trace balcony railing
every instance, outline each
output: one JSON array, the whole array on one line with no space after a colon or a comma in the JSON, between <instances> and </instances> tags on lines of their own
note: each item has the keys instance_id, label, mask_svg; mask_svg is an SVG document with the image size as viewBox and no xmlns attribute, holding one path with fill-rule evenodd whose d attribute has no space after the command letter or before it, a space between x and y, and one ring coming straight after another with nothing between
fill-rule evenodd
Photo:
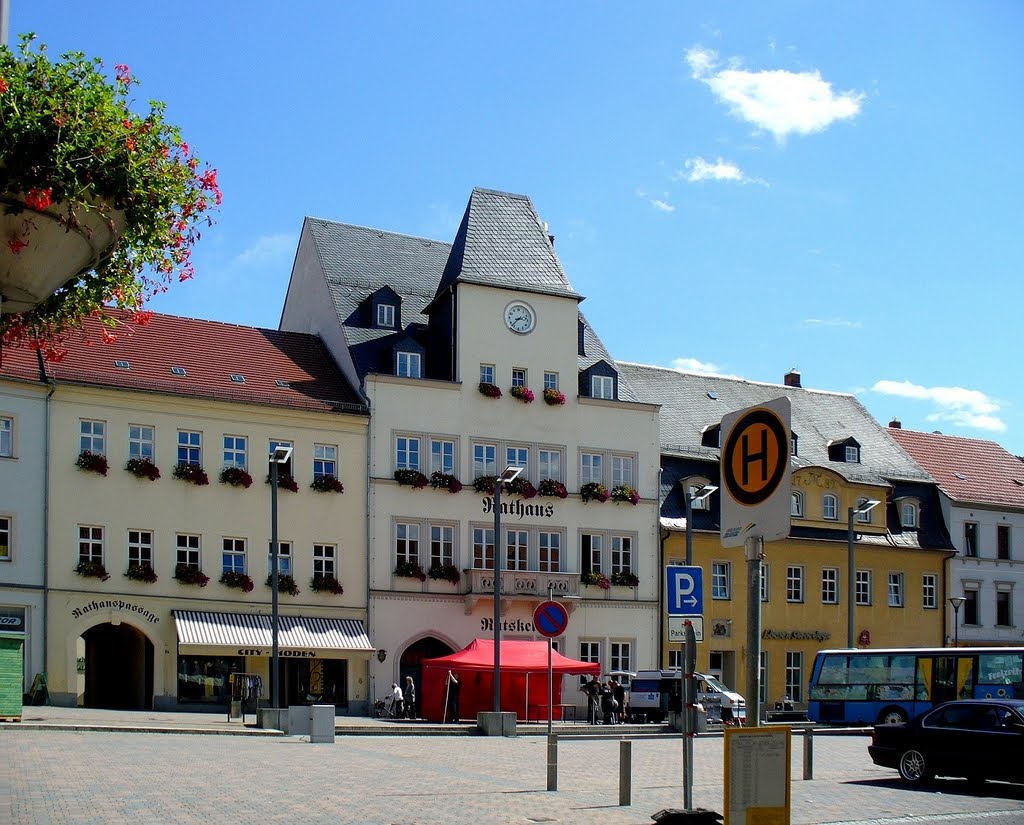
<instances>
[{"instance_id":1,"label":"balcony railing","mask_svg":"<svg viewBox=\"0 0 1024 825\"><path fill-rule=\"evenodd\" d=\"M551 593L554 598L580 598L580 573L503 570L501 576L501 593L506 598L548 598L548 584L552 584ZM469 593L475 596L494 594L494 571L485 569L472 569L465 571L469 580Z\"/></svg>"}]
</instances>

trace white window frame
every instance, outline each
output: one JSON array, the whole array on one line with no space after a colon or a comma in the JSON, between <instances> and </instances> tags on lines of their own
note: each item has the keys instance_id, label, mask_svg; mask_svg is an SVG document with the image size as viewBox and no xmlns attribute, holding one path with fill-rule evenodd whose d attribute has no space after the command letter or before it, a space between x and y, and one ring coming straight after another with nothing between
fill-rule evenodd
<instances>
[{"instance_id":1,"label":"white window frame","mask_svg":"<svg viewBox=\"0 0 1024 825\"><path fill-rule=\"evenodd\" d=\"M13 548L14 521L11 516L5 514L0 516L0 562L12 562L14 553Z\"/></svg>"},{"instance_id":2,"label":"white window frame","mask_svg":"<svg viewBox=\"0 0 1024 825\"><path fill-rule=\"evenodd\" d=\"M295 458L293 441L288 440L274 439L270 439L268 443L267 460L268 476L271 474L270 459L277 449L292 449L286 462L278 465L278 473L279 477L289 477L294 478L293 466L293 462Z\"/></svg>"},{"instance_id":3,"label":"white window frame","mask_svg":"<svg viewBox=\"0 0 1024 825\"><path fill-rule=\"evenodd\" d=\"M337 445L319 443L315 443L313 450L313 478L320 478L328 477L332 478L338 478L338 449Z\"/></svg>"},{"instance_id":4,"label":"white window frame","mask_svg":"<svg viewBox=\"0 0 1024 825\"><path fill-rule=\"evenodd\" d=\"M184 564L195 570L201 570L202 556L202 543L200 534L177 533L175 540L175 565Z\"/></svg>"},{"instance_id":5,"label":"white window frame","mask_svg":"<svg viewBox=\"0 0 1024 825\"><path fill-rule=\"evenodd\" d=\"M786 651L785 684L786 695L795 703L802 703L803 699L804 671L804 656L803 651Z\"/></svg>"},{"instance_id":6,"label":"white window frame","mask_svg":"<svg viewBox=\"0 0 1024 825\"><path fill-rule=\"evenodd\" d=\"M591 375L591 397L601 399L610 400L614 400L614 380L612 376L595 375Z\"/></svg>"},{"instance_id":7,"label":"white window frame","mask_svg":"<svg viewBox=\"0 0 1024 825\"><path fill-rule=\"evenodd\" d=\"M844 459L845 463L860 463L860 448L852 445L846 445L844 449Z\"/></svg>"},{"instance_id":8,"label":"white window frame","mask_svg":"<svg viewBox=\"0 0 1024 825\"><path fill-rule=\"evenodd\" d=\"M538 568L540 572L562 572L562 552L563 536L560 531L540 530L538 534Z\"/></svg>"},{"instance_id":9,"label":"white window frame","mask_svg":"<svg viewBox=\"0 0 1024 825\"><path fill-rule=\"evenodd\" d=\"M398 351L397 356L396 373L398 377L422 378L422 357L420 353L416 352Z\"/></svg>"},{"instance_id":10,"label":"white window frame","mask_svg":"<svg viewBox=\"0 0 1024 825\"><path fill-rule=\"evenodd\" d=\"M922 607L926 609L938 609L938 578L937 574L931 573L924 573L922 576Z\"/></svg>"},{"instance_id":11,"label":"white window frame","mask_svg":"<svg viewBox=\"0 0 1024 825\"><path fill-rule=\"evenodd\" d=\"M475 526L470 529L473 540L473 569L494 570L494 527Z\"/></svg>"},{"instance_id":12,"label":"white window frame","mask_svg":"<svg viewBox=\"0 0 1024 825\"><path fill-rule=\"evenodd\" d=\"M247 539L238 537L222 537L222 552L221 567L222 573L228 572L242 574L247 573Z\"/></svg>"},{"instance_id":13,"label":"white window frame","mask_svg":"<svg viewBox=\"0 0 1024 825\"><path fill-rule=\"evenodd\" d=\"M596 573L603 572L605 536L600 532L583 531L580 537L581 563L581 573L591 572Z\"/></svg>"},{"instance_id":14,"label":"white window frame","mask_svg":"<svg viewBox=\"0 0 1024 825\"><path fill-rule=\"evenodd\" d=\"M430 539L430 566L439 565L455 565L455 526L451 524L431 523L429 527Z\"/></svg>"},{"instance_id":15,"label":"white window frame","mask_svg":"<svg viewBox=\"0 0 1024 825\"><path fill-rule=\"evenodd\" d=\"M519 467L523 467L523 473L528 475L530 460L530 448L518 445L507 445L505 449L506 459L506 466Z\"/></svg>"},{"instance_id":16,"label":"white window frame","mask_svg":"<svg viewBox=\"0 0 1024 825\"><path fill-rule=\"evenodd\" d=\"M760 598L762 602L767 603L770 597L770 582L769 565L766 563L762 563L760 570L761 570L760 579Z\"/></svg>"},{"instance_id":17,"label":"white window frame","mask_svg":"<svg viewBox=\"0 0 1024 825\"><path fill-rule=\"evenodd\" d=\"M404 469L419 471L420 467L421 438L415 435L397 434L395 438L395 470Z\"/></svg>"},{"instance_id":18,"label":"white window frame","mask_svg":"<svg viewBox=\"0 0 1024 825\"><path fill-rule=\"evenodd\" d=\"M839 604L839 572L838 568L829 568L827 567L822 569L821 584L821 598L823 604Z\"/></svg>"},{"instance_id":19,"label":"white window frame","mask_svg":"<svg viewBox=\"0 0 1024 825\"><path fill-rule=\"evenodd\" d=\"M243 470L247 470L248 464L248 437L244 436L229 434L224 434L222 441L223 446L222 453L223 463L225 467L234 467Z\"/></svg>"},{"instance_id":20,"label":"white window frame","mask_svg":"<svg viewBox=\"0 0 1024 825\"><path fill-rule=\"evenodd\" d=\"M456 443L454 439L441 437L430 437L430 473L437 472L453 475L455 471L456 461Z\"/></svg>"},{"instance_id":21,"label":"white window frame","mask_svg":"<svg viewBox=\"0 0 1024 825\"><path fill-rule=\"evenodd\" d=\"M326 543L313 543L313 579L337 578L337 545Z\"/></svg>"},{"instance_id":22,"label":"white window frame","mask_svg":"<svg viewBox=\"0 0 1024 825\"><path fill-rule=\"evenodd\" d=\"M581 451L580 456L580 485L588 483L603 483L603 469L604 457L603 453L590 451Z\"/></svg>"},{"instance_id":23,"label":"white window frame","mask_svg":"<svg viewBox=\"0 0 1024 825\"><path fill-rule=\"evenodd\" d=\"M394 551L396 566L400 564L420 564L420 543L421 527L420 523L413 521L396 521L394 529Z\"/></svg>"},{"instance_id":24,"label":"white window frame","mask_svg":"<svg viewBox=\"0 0 1024 825\"><path fill-rule=\"evenodd\" d=\"M497 476L497 459L498 445L493 442L480 441L472 443L473 471L473 479L483 476Z\"/></svg>"},{"instance_id":25,"label":"white window frame","mask_svg":"<svg viewBox=\"0 0 1024 825\"><path fill-rule=\"evenodd\" d=\"M594 664L601 664L601 654L602 642L597 640L587 640L581 639L579 643L580 659L582 661ZM579 678L581 685L585 684L591 677L582 674Z\"/></svg>"},{"instance_id":26,"label":"white window frame","mask_svg":"<svg viewBox=\"0 0 1024 825\"><path fill-rule=\"evenodd\" d=\"M538 479L542 479L549 478L553 480L563 482L564 452L561 448L542 447L544 448L538 448Z\"/></svg>"},{"instance_id":27,"label":"white window frame","mask_svg":"<svg viewBox=\"0 0 1024 825\"><path fill-rule=\"evenodd\" d=\"M129 528L127 532L127 553L129 566L147 567L154 570L154 534L152 530Z\"/></svg>"},{"instance_id":28,"label":"white window frame","mask_svg":"<svg viewBox=\"0 0 1024 825\"><path fill-rule=\"evenodd\" d=\"M617 454L612 454L611 458L612 474L612 486L624 485L634 487L634 460L632 456Z\"/></svg>"},{"instance_id":29,"label":"white window frame","mask_svg":"<svg viewBox=\"0 0 1024 825\"><path fill-rule=\"evenodd\" d=\"M495 364L490 364L480 363L480 383L494 384L495 368Z\"/></svg>"},{"instance_id":30,"label":"white window frame","mask_svg":"<svg viewBox=\"0 0 1024 825\"><path fill-rule=\"evenodd\" d=\"M559 386L559 377L557 372L545 371L543 375L543 389L552 389L557 390Z\"/></svg>"},{"instance_id":31,"label":"white window frame","mask_svg":"<svg viewBox=\"0 0 1024 825\"><path fill-rule=\"evenodd\" d=\"M618 573L632 573L634 560L632 536L613 533L609 538L610 556L610 573L614 575Z\"/></svg>"},{"instance_id":32,"label":"white window frame","mask_svg":"<svg viewBox=\"0 0 1024 825\"><path fill-rule=\"evenodd\" d=\"M102 420L88 419L80 419L80 452L89 452L99 455L106 455L106 422Z\"/></svg>"},{"instance_id":33,"label":"white window frame","mask_svg":"<svg viewBox=\"0 0 1024 825\"><path fill-rule=\"evenodd\" d=\"M711 592L713 600L727 600L731 599L731 563L726 561L712 561Z\"/></svg>"},{"instance_id":34,"label":"white window frame","mask_svg":"<svg viewBox=\"0 0 1024 825\"><path fill-rule=\"evenodd\" d=\"M824 520L839 520L839 500L837 496L830 493L825 493L822 499L822 512Z\"/></svg>"},{"instance_id":35,"label":"white window frame","mask_svg":"<svg viewBox=\"0 0 1024 825\"><path fill-rule=\"evenodd\" d=\"M791 517L802 518L804 517L804 497L802 492L796 491L791 492Z\"/></svg>"},{"instance_id":36,"label":"white window frame","mask_svg":"<svg viewBox=\"0 0 1024 825\"><path fill-rule=\"evenodd\" d=\"M856 606L870 606L872 602L871 594L872 590L872 570L856 570L855 575L855 602Z\"/></svg>"},{"instance_id":37,"label":"white window frame","mask_svg":"<svg viewBox=\"0 0 1024 825\"><path fill-rule=\"evenodd\" d=\"M874 510L878 508L872 508L864 512L858 512L856 515L856 521L859 523L868 524L872 524ZM862 497L857 499L857 508L858 508L867 503L868 499Z\"/></svg>"},{"instance_id":38,"label":"white window frame","mask_svg":"<svg viewBox=\"0 0 1024 825\"><path fill-rule=\"evenodd\" d=\"M895 571L888 572L888 607L905 607L905 589L904 584L905 578L903 572Z\"/></svg>"},{"instance_id":39,"label":"white window frame","mask_svg":"<svg viewBox=\"0 0 1024 825\"><path fill-rule=\"evenodd\" d=\"M105 536L105 529L99 525L79 524L78 529L79 537L78 541L79 545L78 556L79 563L93 563L104 564Z\"/></svg>"},{"instance_id":40,"label":"white window frame","mask_svg":"<svg viewBox=\"0 0 1024 825\"><path fill-rule=\"evenodd\" d=\"M202 431L178 430L177 435L176 464L202 466Z\"/></svg>"},{"instance_id":41,"label":"white window frame","mask_svg":"<svg viewBox=\"0 0 1024 825\"><path fill-rule=\"evenodd\" d=\"M787 572L786 590L787 596L786 601L789 603L803 603L805 600L805 567L798 565L787 565Z\"/></svg>"},{"instance_id":42,"label":"white window frame","mask_svg":"<svg viewBox=\"0 0 1024 825\"><path fill-rule=\"evenodd\" d=\"M386 304L382 303L377 305L377 326L391 328L395 328L395 306L391 304Z\"/></svg>"},{"instance_id":43,"label":"white window frame","mask_svg":"<svg viewBox=\"0 0 1024 825\"><path fill-rule=\"evenodd\" d=\"M293 558L291 541L284 541L278 540L278 576L293 575L293 569L292 564ZM268 548L267 565L268 575L272 575L272 542L268 542Z\"/></svg>"},{"instance_id":44,"label":"white window frame","mask_svg":"<svg viewBox=\"0 0 1024 825\"><path fill-rule=\"evenodd\" d=\"M13 417L7 416L0 416L0 457L11 458L15 455L13 448L14 421Z\"/></svg>"},{"instance_id":45,"label":"white window frame","mask_svg":"<svg viewBox=\"0 0 1024 825\"><path fill-rule=\"evenodd\" d=\"M525 571L529 569L529 531L522 529L508 527L505 531L505 569L511 571Z\"/></svg>"},{"instance_id":46,"label":"white window frame","mask_svg":"<svg viewBox=\"0 0 1024 825\"><path fill-rule=\"evenodd\" d=\"M632 665L632 643L628 641L610 641L609 646L609 671L621 671L630 672L633 670Z\"/></svg>"},{"instance_id":47,"label":"white window frame","mask_svg":"<svg viewBox=\"0 0 1024 825\"><path fill-rule=\"evenodd\" d=\"M139 458L144 458L155 462L155 429L152 425L129 424L128 451L128 459Z\"/></svg>"},{"instance_id":48,"label":"white window frame","mask_svg":"<svg viewBox=\"0 0 1024 825\"><path fill-rule=\"evenodd\" d=\"M511 369L511 386L528 387L528 371L524 368L520 368L516 367Z\"/></svg>"},{"instance_id":49,"label":"white window frame","mask_svg":"<svg viewBox=\"0 0 1024 825\"><path fill-rule=\"evenodd\" d=\"M901 526L910 529L915 529L919 526L918 521L918 508L917 504L911 501L903 501L901 508Z\"/></svg>"}]
</instances>

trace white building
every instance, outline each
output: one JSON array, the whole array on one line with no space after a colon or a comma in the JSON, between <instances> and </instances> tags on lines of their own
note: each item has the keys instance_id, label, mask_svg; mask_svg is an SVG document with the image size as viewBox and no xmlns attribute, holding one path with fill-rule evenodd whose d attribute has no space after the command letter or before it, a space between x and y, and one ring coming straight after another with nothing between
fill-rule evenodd
<instances>
[{"instance_id":1,"label":"white building","mask_svg":"<svg viewBox=\"0 0 1024 825\"><path fill-rule=\"evenodd\" d=\"M419 685L420 661L462 649L475 638L493 639L494 498L486 483L509 466L522 467L521 478L501 495L502 639L541 639L532 626L533 609L550 594L570 608L569 625L556 647L568 656L601 663L605 671L650 666L658 661L658 406L639 403L578 307L583 297L573 289L529 197L475 189L453 244L309 218L305 221L281 320L281 329L319 334L370 406L368 536L369 624L379 654L371 666L374 697L411 674ZM591 483L627 500L583 501ZM572 683L564 701L584 704Z\"/></svg>"}]
</instances>

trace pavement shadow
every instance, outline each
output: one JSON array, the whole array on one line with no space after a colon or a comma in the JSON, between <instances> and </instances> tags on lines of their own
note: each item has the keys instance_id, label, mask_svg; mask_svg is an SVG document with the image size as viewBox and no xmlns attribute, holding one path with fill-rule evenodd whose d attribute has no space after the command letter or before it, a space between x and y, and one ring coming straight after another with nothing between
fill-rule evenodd
<instances>
[{"instance_id":1,"label":"pavement shadow","mask_svg":"<svg viewBox=\"0 0 1024 825\"><path fill-rule=\"evenodd\" d=\"M1024 802L1024 785L993 781L987 781L981 784L972 784L963 779L948 779L938 778L926 784L916 785L906 783L898 777L887 779L853 780L843 782L840 784L933 794L938 793L951 796L1000 799Z\"/></svg>"}]
</instances>

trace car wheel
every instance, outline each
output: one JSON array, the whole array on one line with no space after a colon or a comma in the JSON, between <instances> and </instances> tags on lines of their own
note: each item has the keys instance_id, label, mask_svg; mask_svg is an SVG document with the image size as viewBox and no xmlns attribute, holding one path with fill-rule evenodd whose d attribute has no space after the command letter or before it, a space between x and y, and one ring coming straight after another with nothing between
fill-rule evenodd
<instances>
[{"instance_id":1,"label":"car wheel","mask_svg":"<svg viewBox=\"0 0 1024 825\"><path fill-rule=\"evenodd\" d=\"M904 711L898 707L889 707L882 711L878 718L877 724L902 724L907 722L908 718Z\"/></svg>"},{"instance_id":2,"label":"car wheel","mask_svg":"<svg viewBox=\"0 0 1024 825\"><path fill-rule=\"evenodd\" d=\"M924 755L916 749L909 749L900 756L898 771L904 781L911 783L921 783L929 781L934 775L931 771Z\"/></svg>"}]
</instances>

